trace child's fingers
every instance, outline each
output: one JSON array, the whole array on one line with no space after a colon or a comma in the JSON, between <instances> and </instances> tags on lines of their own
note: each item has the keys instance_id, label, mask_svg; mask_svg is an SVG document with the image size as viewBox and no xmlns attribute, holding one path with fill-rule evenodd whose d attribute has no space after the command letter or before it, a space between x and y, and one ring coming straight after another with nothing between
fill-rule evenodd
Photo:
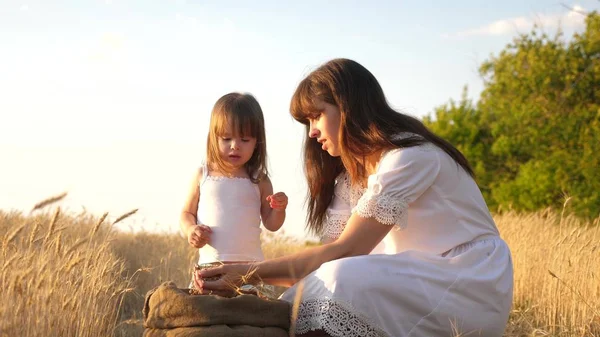
<instances>
[{"instance_id":1,"label":"child's fingers","mask_svg":"<svg viewBox=\"0 0 600 337\"><path fill-rule=\"evenodd\" d=\"M188 241L190 245L192 245L194 247L198 248L198 247L200 243L199 239L196 237L191 237L189 241Z\"/></svg>"},{"instance_id":2,"label":"child's fingers","mask_svg":"<svg viewBox=\"0 0 600 337\"><path fill-rule=\"evenodd\" d=\"M196 247L206 244L210 238L210 236L212 232L208 226L203 226L207 228L206 229L202 228L198 225L191 234L189 239L189 243Z\"/></svg>"},{"instance_id":3,"label":"child's fingers","mask_svg":"<svg viewBox=\"0 0 600 337\"><path fill-rule=\"evenodd\" d=\"M205 232L212 233L212 229L208 226L204 225L198 225L198 226L200 230Z\"/></svg>"},{"instance_id":4,"label":"child's fingers","mask_svg":"<svg viewBox=\"0 0 600 337\"><path fill-rule=\"evenodd\" d=\"M198 233L193 233L192 236L192 240L195 240L193 241L198 242L200 239L201 241L202 235Z\"/></svg>"},{"instance_id":5,"label":"child's fingers","mask_svg":"<svg viewBox=\"0 0 600 337\"><path fill-rule=\"evenodd\" d=\"M283 202L279 203L272 202L270 205L271 208L276 209L285 209L287 205L288 204Z\"/></svg>"},{"instance_id":6,"label":"child's fingers","mask_svg":"<svg viewBox=\"0 0 600 337\"><path fill-rule=\"evenodd\" d=\"M281 197L276 199L275 198L275 202L280 203L287 203L288 200L287 197Z\"/></svg>"},{"instance_id":7,"label":"child's fingers","mask_svg":"<svg viewBox=\"0 0 600 337\"><path fill-rule=\"evenodd\" d=\"M283 192L277 192L277 193L270 195L265 198L268 200L270 200L275 198L286 197L285 193Z\"/></svg>"},{"instance_id":8,"label":"child's fingers","mask_svg":"<svg viewBox=\"0 0 600 337\"><path fill-rule=\"evenodd\" d=\"M207 241L210 237L210 233L206 232L201 232L196 235L196 236L199 241Z\"/></svg>"},{"instance_id":9,"label":"child's fingers","mask_svg":"<svg viewBox=\"0 0 600 337\"><path fill-rule=\"evenodd\" d=\"M189 242L192 246L196 248L200 248L207 244L208 242L208 238L201 237L197 236L192 236L194 237L190 238Z\"/></svg>"},{"instance_id":10,"label":"child's fingers","mask_svg":"<svg viewBox=\"0 0 600 337\"><path fill-rule=\"evenodd\" d=\"M278 192L277 194L271 195L267 197L267 200L272 201L283 201L288 199L287 195L286 194L282 192Z\"/></svg>"},{"instance_id":11,"label":"child's fingers","mask_svg":"<svg viewBox=\"0 0 600 337\"><path fill-rule=\"evenodd\" d=\"M269 201L270 207L276 209L283 209L287 206L288 198L286 194L282 192L279 192L272 195L267 196L267 201Z\"/></svg>"},{"instance_id":12,"label":"child's fingers","mask_svg":"<svg viewBox=\"0 0 600 337\"><path fill-rule=\"evenodd\" d=\"M201 289L202 283L202 279L199 277L198 272L199 271L194 271L193 276L194 283L194 287L197 289Z\"/></svg>"},{"instance_id":13,"label":"child's fingers","mask_svg":"<svg viewBox=\"0 0 600 337\"><path fill-rule=\"evenodd\" d=\"M276 199L272 201L273 204L282 205L283 205L287 204L288 200L287 198L279 198L281 199Z\"/></svg>"}]
</instances>

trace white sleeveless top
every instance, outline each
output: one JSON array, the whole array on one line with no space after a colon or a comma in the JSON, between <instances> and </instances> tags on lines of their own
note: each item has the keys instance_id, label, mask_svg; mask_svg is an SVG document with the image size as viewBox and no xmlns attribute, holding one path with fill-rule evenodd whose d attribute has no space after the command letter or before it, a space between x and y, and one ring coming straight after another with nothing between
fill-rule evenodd
<instances>
[{"instance_id":1,"label":"white sleeveless top","mask_svg":"<svg viewBox=\"0 0 600 337\"><path fill-rule=\"evenodd\" d=\"M261 231L260 227L261 219L260 213L261 199L259 186L247 178L232 178L221 176L210 176L206 165L202 165L203 175L199 182L200 198L199 198L197 218L198 223L208 226L213 230L209 243L199 249L199 263L234 261L260 261L264 259L260 238Z\"/></svg>"}]
</instances>

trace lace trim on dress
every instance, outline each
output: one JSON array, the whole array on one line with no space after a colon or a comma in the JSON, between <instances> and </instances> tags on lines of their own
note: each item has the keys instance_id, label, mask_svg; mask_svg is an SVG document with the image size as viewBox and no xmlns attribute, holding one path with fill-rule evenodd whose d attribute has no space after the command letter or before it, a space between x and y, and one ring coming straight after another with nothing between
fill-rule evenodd
<instances>
[{"instance_id":1,"label":"lace trim on dress","mask_svg":"<svg viewBox=\"0 0 600 337\"><path fill-rule=\"evenodd\" d=\"M382 224L391 225L395 225L400 229L406 228L407 224L407 217L408 201L388 194L380 193L381 189L381 185L377 183L363 195L356 206L351 211L365 218L373 218Z\"/></svg>"},{"instance_id":2,"label":"lace trim on dress","mask_svg":"<svg viewBox=\"0 0 600 337\"><path fill-rule=\"evenodd\" d=\"M350 205L354 206L358 201L366 190L365 188L360 188L352 185L348 172L344 172L341 178L343 180L338 182L341 186L339 192L340 193L335 195L340 197L346 202Z\"/></svg>"},{"instance_id":3,"label":"lace trim on dress","mask_svg":"<svg viewBox=\"0 0 600 337\"><path fill-rule=\"evenodd\" d=\"M229 180L233 180L250 181L250 179L246 177L237 177L219 176L209 175L205 177L207 178L205 179L215 181Z\"/></svg>"},{"instance_id":4,"label":"lace trim on dress","mask_svg":"<svg viewBox=\"0 0 600 337\"><path fill-rule=\"evenodd\" d=\"M208 166L206 162L202 162L200 166L202 170L203 176L202 178L208 180L216 181L229 180L246 181L250 181L252 180L248 177L233 177L222 175L211 175L209 171Z\"/></svg>"},{"instance_id":5,"label":"lace trim on dress","mask_svg":"<svg viewBox=\"0 0 600 337\"><path fill-rule=\"evenodd\" d=\"M332 337L390 337L387 333L380 328L367 317L359 313L350 304L337 300L325 297L326 298L319 298L303 300L298 307L298 312L295 329L295 334L304 334L310 331L322 330Z\"/></svg>"},{"instance_id":6,"label":"lace trim on dress","mask_svg":"<svg viewBox=\"0 0 600 337\"><path fill-rule=\"evenodd\" d=\"M335 212L327 211L326 217L321 236L321 239L330 238L336 240L341 234L344 229L347 222L351 214L348 212Z\"/></svg>"}]
</instances>

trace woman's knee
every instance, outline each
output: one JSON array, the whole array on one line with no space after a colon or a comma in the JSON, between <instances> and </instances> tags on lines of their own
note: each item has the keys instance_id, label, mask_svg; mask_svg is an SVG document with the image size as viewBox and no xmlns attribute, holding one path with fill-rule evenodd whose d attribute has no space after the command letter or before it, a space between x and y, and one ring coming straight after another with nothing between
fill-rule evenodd
<instances>
[{"instance_id":1,"label":"woman's knee","mask_svg":"<svg viewBox=\"0 0 600 337\"><path fill-rule=\"evenodd\" d=\"M332 261L322 265L321 267L329 277L335 280L337 284L352 286L361 286L365 284L357 275L365 272L369 268L368 264L364 262L364 258L361 256L356 257L345 258Z\"/></svg>"}]
</instances>

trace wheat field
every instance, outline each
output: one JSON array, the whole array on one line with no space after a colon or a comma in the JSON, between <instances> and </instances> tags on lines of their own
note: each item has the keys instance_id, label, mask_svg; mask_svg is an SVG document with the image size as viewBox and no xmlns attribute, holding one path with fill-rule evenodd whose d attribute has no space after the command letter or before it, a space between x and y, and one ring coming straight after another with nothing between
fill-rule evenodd
<instances>
[{"instance_id":1,"label":"wheat field","mask_svg":"<svg viewBox=\"0 0 600 337\"><path fill-rule=\"evenodd\" d=\"M31 214L0 211L0 248L2 271L0 279L0 336L140 336L142 332L141 310L145 293L163 281L172 280L181 287L186 287L189 281L191 267L196 257L196 251L187 245L185 239L177 234L127 233L113 230L111 225L135 214L135 210L110 223L106 219L106 215L99 218L88 214L62 214L60 208L53 203L61 199L55 198L38 204ZM494 215L501 234L511 247L515 268L514 305L505 336L600 336L600 227L597 220L588 223L552 210L527 214L510 212ZM268 258L300 250L308 244L280 235L264 236L264 250Z\"/></svg>"}]
</instances>

